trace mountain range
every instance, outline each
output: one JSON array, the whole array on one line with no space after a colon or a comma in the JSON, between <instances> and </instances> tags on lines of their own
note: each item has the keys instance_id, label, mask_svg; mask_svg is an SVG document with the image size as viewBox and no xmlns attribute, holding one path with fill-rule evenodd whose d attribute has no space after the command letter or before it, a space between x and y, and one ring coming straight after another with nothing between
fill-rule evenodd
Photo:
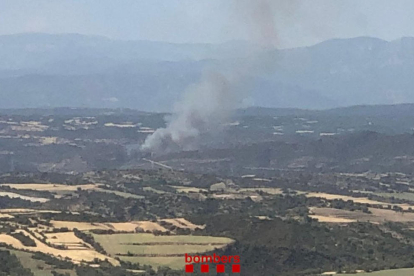
<instances>
[{"instance_id":1,"label":"mountain range","mask_svg":"<svg viewBox=\"0 0 414 276\"><path fill-rule=\"evenodd\" d=\"M114 40L104 37L75 34L53 34L31 33L0 36L0 108L53 107L67 106L74 107L101 107L114 108L123 107L149 111L171 111L172 107L189 85L197 83L205 70L236 69L247 62L250 66L244 75L240 86L247 90L247 105L270 107L320 109L367 104L392 104L414 102L414 79L411 74L414 70L414 38L402 38L391 42L369 37L330 40L308 47L289 49L268 49L243 41L234 41L218 45L208 44L176 44L163 42Z\"/></svg>"}]
</instances>

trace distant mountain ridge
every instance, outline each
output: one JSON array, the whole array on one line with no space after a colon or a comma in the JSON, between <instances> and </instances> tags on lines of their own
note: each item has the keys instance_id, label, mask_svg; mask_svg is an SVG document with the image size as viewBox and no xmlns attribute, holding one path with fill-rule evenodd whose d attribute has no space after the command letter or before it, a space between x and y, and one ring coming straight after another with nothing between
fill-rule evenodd
<instances>
[{"instance_id":1,"label":"distant mountain ridge","mask_svg":"<svg viewBox=\"0 0 414 276\"><path fill-rule=\"evenodd\" d=\"M238 110L238 114L241 116L303 116L315 114L320 115L320 114L346 116L389 116L393 117L408 116L414 117L414 103L403 103L405 104L373 105L361 105L342 107L327 109L310 109L288 108L277 108L255 107L251 107Z\"/></svg>"},{"instance_id":2,"label":"distant mountain ridge","mask_svg":"<svg viewBox=\"0 0 414 276\"><path fill-rule=\"evenodd\" d=\"M404 38L390 42L375 38L364 37L330 40L308 47L268 51L247 42L236 41L218 45L206 44L177 44L160 42L112 40L104 37L73 34L18 34L0 36L0 108L39 107L49 106L100 107L114 108L123 107L149 111L169 111L188 85L197 82L205 68L230 68L239 66L241 60L250 60L253 68L241 86L249 91L249 102L255 106L313 109L321 109L364 104L394 104L414 101L414 79L412 75L414 68L414 38Z\"/></svg>"}]
</instances>

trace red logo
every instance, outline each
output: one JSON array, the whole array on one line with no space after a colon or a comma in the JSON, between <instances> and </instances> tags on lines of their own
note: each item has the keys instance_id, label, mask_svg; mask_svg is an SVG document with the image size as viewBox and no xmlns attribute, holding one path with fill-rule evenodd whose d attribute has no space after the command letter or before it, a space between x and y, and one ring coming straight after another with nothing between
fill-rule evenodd
<instances>
[{"instance_id":1,"label":"red logo","mask_svg":"<svg viewBox=\"0 0 414 276\"><path fill-rule=\"evenodd\" d=\"M202 273L206 273L210 272L210 267L218 273L226 273L226 268L225 264L231 264L232 269L231 270L232 273L240 273L240 256L237 255L233 256L220 256L215 254L211 255L192 255L185 254L185 263L186 261L185 272L188 273L194 273L194 263L201 264L201 269L200 267Z\"/></svg>"}]
</instances>

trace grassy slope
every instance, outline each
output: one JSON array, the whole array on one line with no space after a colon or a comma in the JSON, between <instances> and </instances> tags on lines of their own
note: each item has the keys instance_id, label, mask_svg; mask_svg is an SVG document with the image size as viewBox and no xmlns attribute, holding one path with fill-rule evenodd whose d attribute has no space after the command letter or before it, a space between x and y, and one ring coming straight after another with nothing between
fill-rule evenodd
<instances>
[{"instance_id":1,"label":"grassy slope","mask_svg":"<svg viewBox=\"0 0 414 276\"><path fill-rule=\"evenodd\" d=\"M10 250L11 253L17 256L21 263L24 267L29 269L33 272L35 276L52 276L52 275L51 271L54 270L60 273L68 273L72 276L76 276L76 272L75 271L59 269L54 269L43 261L41 260L32 259L32 254L27 252L20 251L14 250ZM45 269L39 269L38 266L41 266Z\"/></svg>"}]
</instances>

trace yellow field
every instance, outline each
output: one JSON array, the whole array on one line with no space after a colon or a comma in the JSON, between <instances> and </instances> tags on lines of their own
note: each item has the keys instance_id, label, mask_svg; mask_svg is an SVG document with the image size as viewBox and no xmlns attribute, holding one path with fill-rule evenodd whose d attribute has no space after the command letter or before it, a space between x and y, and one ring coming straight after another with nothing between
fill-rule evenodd
<instances>
[{"instance_id":1,"label":"yellow field","mask_svg":"<svg viewBox=\"0 0 414 276\"><path fill-rule=\"evenodd\" d=\"M46 233L45 235L47 238L47 242L48 242L54 245L61 245L65 246L70 250L79 250L92 249L92 247L88 244L84 243L83 240L82 240L75 236L74 232L65 232L63 233Z\"/></svg>"},{"instance_id":2,"label":"yellow field","mask_svg":"<svg viewBox=\"0 0 414 276\"><path fill-rule=\"evenodd\" d=\"M396 212L392 210L369 208L370 214L364 213L360 211L353 211L337 209L329 208L310 208L310 217L318 219L320 222L347 223L358 221L376 223L393 222L410 223L414 223L414 213L404 213Z\"/></svg>"},{"instance_id":3,"label":"yellow field","mask_svg":"<svg viewBox=\"0 0 414 276\"><path fill-rule=\"evenodd\" d=\"M195 187L179 186L171 186L171 187L176 189L178 193L188 193L192 192L195 193L199 193L200 191L205 192L207 192L207 189L204 189Z\"/></svg>"},{"instance_id":4,"label":"yellow field","mask_svg":"<svg viewBox=\"0 0 414 276\"><path fill-rule=\"evenodd\" d=\"M34 190L41 191L57 192L60 191L72 191L70 192L76 191L79 187L83 190L89 190L98 188L98 184L73 185L53 184L43 184L30 183L26 184L1 184L0 186L7 186L16 189Z\"/></svg>"},{"instance_id":5,"label":"yellow field","mask_svg":"<svg viewBox=\"0 0 414 276\"><path fill-rule=\"evenodd\" d=\"M166 192L152 188L153 187L143 187L143 190L149 192L157 193L158 194L162 194L166 193Z\"/></svg>"},{"instance_id":6,"label":"yellow field","mask_svg":"<svg viewBox=\"0 0 414 276\"><path fill-rule=\"evenodd\" d=\"M4 214L0 213L0 219L3 218L14 218L14 216L8 214Z\"/></svg>"},{"instance_id":7,"label":"yellow field","mask_svg":"<svg viewBox=\"0 0 414 276\"><path fill-rule=\"evenodd\" d=\"M259 191L267 193L272 195L283 194L282 189L278 188L242 188L244 189L240 189L239 192L257 192Z\"/></svg>"},{"instance_id":8,"label":"yellow field","mask_svg":"<svg viewBox=\"0 0 414 276\"><path fill-rule=\"evenodd\" d=\"M43 210L29 209L19 208L16 208L12 209L0 209L0 214L12 214L10 215L17 214L29 214L46 213L61 213L61 211L49 210Z\"/></svg>"},{"instance_id":9,"label":"yellow field","mask_svg":"<svg viewBox=\"0 0 414 276\"><path fill-rule=\"evenodd\" d=\"M23 200L27 200L33 202L39 202L44 203L50 200L46 198L33 197L21 195L16 193L8 192L0 192L0 197L4 197L8 196L10 198L19 198Z\"/></svg>"},{"instance_id":10,"label":"yellow field","mask_svg":"<svg viewBox=\"0 0 414 276\"><path fill-rule=\"evenodd\" d=\"M174 219L165 219L159 220L166 222L175 226L178 228L186 229L195 230L198 228L202 229L206 226L204 225L196 225L188 221L183 218L176 218Z\"/></svg>"},{"instance_id":11,"label":"yellow field","mask_svg":"<svg viewBox=\"0 0 414 276\"><path fill-rule=\"evenodd\" d=\"M165 236L156 236L152 234L146 233L136 233L134 234L123 234L105 235L101 235L93 234L94 237L102 241L107 240L112 240L116 243L164 243L168 242L181 243L201 243L205 244L218 243L223 243L227 244L232 242L233 240L229 238L206 236L177 235Z\"/></svg>"},{"instance_id":12,"label":"yellow field","mask_svg":"<svg viewBox=\"0 0 414 276\"><path fill-rule=\"evenodd\" d=\"M155 231L155 230L163 232L169 231L163 227L155 222L145 221L136 221L121 223L94 223L82 222L60 221L51 221L51 222L55 228L60 228L67 227L70 231L76 228L81 231L92 230L96 229L105 230L121 231L134 232L137 227L141 228L145 231Z\"/></svg>"},{"instance_id":13,"label":"yellow field","mask_svg":"<svg viewBox=\"0 0 414 276\"><path fill-rule=\"evenodd\" d=\"M69 194L75 192L79 188L83 190L91 190L99 192L112 193L119 196L127 198L135 198L139 199L143 198L143 196L117 191L112 190L108 190L98 187L101 185L97 184L71 185L55 184L44 184L31 183L27 184L1 184L0 186L7 186L15 189L22 190L29 190L46 191L54 193L63 194Z\"/></svg>"},{"instance_id":14,"label":"yellow field","mask_svg":"<svg viewBox=\"0 0 414 276\"><path fill-rule=\"evenodd\" d=\"M113 265L119 265L118 261L114 259L89 249L85 250L62 250L50 247L36 239L36 238L29 233L23 230L18 230L15 232L21 232L27 236L29 236L35 241L36 245L35 247L31 247L25 246L18 240L11 236L6 234L0 234L0 242L2 242L12 246L13 248L21 250L25 250L33 252L40 252L52 255L59 258L68 258L77 263L84 262L92 262L96 258L102 260L108 259Z\"/></svg>"},{"instance_id":15,"label":"yellow field","mask_svg":"<svg viewBox=\"0 0 414 276\"><path fill-rule=\"evenodd\" d=\"M377 205L381 205L385 207L389 205L396 206L398 206L405 210L409 210L407 209L412 208L414 209L414 205L404 204L394 204L372 200L369 199L365 197L360 197L362 198L356 197L346 196L334 194L320 193L306 193L305 195L306 197L310 197L323 198L329 200L341 199L345 201L351 200L355 202L355 203L366 204Z\"/></svg>"},{"instance_id":16,"label":"yellow field","mask_svg":"<svg viewBox=\"0 0 414 276\"><path fill-rule=\"evenodd\" d=\"M109 254L113 257L117 254L121 254L125 255L129 252L138 256L118 256L123 260L127 260L133 262L138 262L144 264L148 264L157 267L163 265L168 265L174 268L183 268L184 264L184 253L202 253L226 246L233 241L227 238L202 236L157 236L150 234L140 233L138 234L124 234L102 235L93 234L96 241L100 243Z\"/></svg>"},{"instance_id":17,"label":"yellow field","mask_svg":"<svg viewBox=\"0 0 414 276\"><path fill-rule=\"evenodd\" d=\"M140 270L126 269L127 271L137 274L145 273L147 271L143 270Z\"/></svg>"},{"instance_id":18,"label":"yellow field","mask_svg":"<svg viewBox=\"0 0 414 276\"><path fill-rule=\"evenodd\" d=\"M316 219L320 222L331 223L349 223L356 222L356 220L347 219L343 218L332 217L328 216L310 215L311 218Z\"/></svg>"}]
</instances>

